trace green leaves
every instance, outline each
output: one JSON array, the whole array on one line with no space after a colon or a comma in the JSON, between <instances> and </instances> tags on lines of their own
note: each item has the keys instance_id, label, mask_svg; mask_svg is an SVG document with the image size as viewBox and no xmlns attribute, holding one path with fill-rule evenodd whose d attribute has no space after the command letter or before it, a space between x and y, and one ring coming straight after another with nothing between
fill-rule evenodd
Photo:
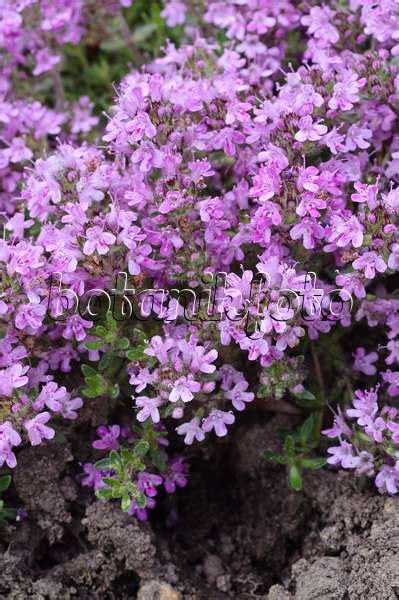
<instances>
[{"instance_id":1,"label":"green leaves","mask_svg":"<svg viewBox=\"0 0 399 600\"><path fill-rule=\"evenodd\" d=\"M308 390L303 390L303 391L295 395L295 400L296 404L302 408L309 410L313 410L324 406L322 399L316 397L313 393Z\"/></svg>"},{"instance_id":2,"label":"green leaves","mask_svg":"<svg viewBox=\"0 0 399 600\"><path fill-rule=\"evenodd\" d=\"M119 499L121 504L121 508L124 512L128 511L133 499L139 507L144 508L146 504L146 498L132 480L137 473L145 469L145 465L142 460L150 449L150 444L145 440L139 440L132 449L123 447L118 451L111 451L108 457L97 462L95 466L98 469L112 472L112 475L103 478L103 481L107 486L96 491L96 495L99 499L104 500Z\"/></svg>"},{"instance_id":3,"label":"green leaves","mask_svg":"<svg viewBox=\"0 0 399 600\"><path fill-rule=\"evenodd\" d=\"M95 398L105 394L108 388L108 385L105 379L91 367L83 364L81 368L85 378L85 382L86 386L83 388L82 392L86 397L91 398Z\"/></svg>"},{"instance_id":4,"label":"green leaves","mask_svg":"<svg viewBox=\"0 0 399 600\"><path fill-rule=\"evenodd\" d=\"M312 457L308 455L317 447L318 433L318 423L316 415L310 415L297 430L291 434L286 434L284 440L282 453L271 451L265 451L262 456L266 460L273 463L287 466L288 486L295 491L301 491L303 486L302 470L307 469L314 470L322 468L326 463L325 459L321 457Z\"/></svg>"},{"instance_id":5,"label":"green leaves","mask_svg":"<svg viewBox=\"0 0 399 600\"><path fill-rule=\"evenodd\" d=\"M0 477L0 494L1 494L8 489L11 483L12 479L13 478L9 475L5 475L7 476Z\"/></svg>"},{"instance_id":6,"label":"green leaves","mask_svg":"<svg viewBox=\"0 0 399 600\"><path fill-rule=\"evenodd\" d=\"M16 515L16 509L6 507L4 500L0 499L0 527L5 527L9 521L15 519ZM4 476L0 477L0 494L3 494L9 487L13 478L9 474Z\"/></svg>"},{"instance_id":7,"label":"green leaves","mask_svg":"<svg viewBox=\"0 0 399 600\"><path fill-rule=\"evenodd\" d=\"M290 488L295 491L301 491L303 486L302 479L298 466L294 464L289 467L288 474L288 483Z\"/></svg>"}]
</instances>

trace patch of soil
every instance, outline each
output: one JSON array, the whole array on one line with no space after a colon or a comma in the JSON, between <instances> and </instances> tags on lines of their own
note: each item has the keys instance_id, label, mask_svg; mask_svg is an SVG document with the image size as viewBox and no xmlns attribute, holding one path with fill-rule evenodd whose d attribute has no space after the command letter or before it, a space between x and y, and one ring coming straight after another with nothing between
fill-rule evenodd
<instances>
[{"instance_id":1,"label":"patch of soil","mask_svg":"<svg viewBox=\"0 0 399 600\"><path fill-rule=\"evenodd\" d=\"M78 448L54 444L21 451L15 481L18 495L29 513L29 519L0 532L2 554L0 558L0 599L7 599L158 600L293 600L391 600L399 597L399 505L397 500L379 496L369 489L360 489L350 475L329 472L313 473L305 477L305 491L300 494L288 491L284 469L265 463L260 457L261 448L278 448L277 430L285 425L284 417L276 417L258 425L242 424L231 438L199 449L192 459L189 486L173 496L163 495L149 523L141 523L121 512L117 505L101 503L79 485L76 477L82 457Z\"/></svg>"}]
</instances>

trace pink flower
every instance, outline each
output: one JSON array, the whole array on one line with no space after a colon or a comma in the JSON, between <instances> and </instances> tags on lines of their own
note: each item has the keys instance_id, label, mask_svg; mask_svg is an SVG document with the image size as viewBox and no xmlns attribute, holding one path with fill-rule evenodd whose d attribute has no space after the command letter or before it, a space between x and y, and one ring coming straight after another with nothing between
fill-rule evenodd
<instances>
[{"instance_id":1,"label":"pink flower","mask_svg":"<svg viewBox=\"0 0 399 600\"><path fill-rule=\"evenodd\" d=\"M340 248L344 247L350 244L355 248L361 247L363 243L363 227L356 217L352 216L349 218L345 218L340 215L333 215L331 221L330 232L328 238L327 238L329 242L333 242Z\"/></svg>"},{"instance_id":2,"label":"pink flower","mask_svg":"<svg viewBox=\"0 0 399 600\"><path fill-rule=\"evenodd\" d=\"M136 398L136 407L141 409L137 414L137 420L141 422L146 421L149 417L155 423L160 423L160 416L158 408L160 407L162 403L159 398L150 398L145 396L141 396Z\"/></svg>"},{"instance_id":3,"label":"pink flower","mask_svg":"<svg viewBox=\"0 0 399 600\"><path fill-rule=\"evenodd\" d=\"M92 447L98 450L118 450L120 446L118 439L120 435L120 428L118 425L106 426L102 425L97 428L97 434L100 439L96 440L92 443Z\"/></svg>"},{"instance_id":4,"label":"pink flower","mask_svg":"<svg viewBox=\"0 0 399 600\"><path fill-rule=\"evenodd\" d=\"M151 498L157 496L157 487L163 483L163 479L159 475L151 474L146 472L142 472L138 474L138 486L141 491Z\"/></svg>"},{"instance_id":5,"label":"pink flower","mask_svg":"<svg viewBox=\"0 0 399 600\"><path fill-rule=\"evenodd\" d=\"M374 390L363 391L361 390L355 390L355 398L353 401L353 408L347 409L346 413L348 417L357 419L358 425L363 426L367 425L370 420L374 418L378 410L377 395Z\"/></svg>"},{"instance_id":6,"label":"pink flower","mask_svg":"<svg viewBox=\"0 0 399 600\"><path fill-rule=\"evenodd\" d=\"M63 401L67 395L66 387L58 387L58 383L51 381L44 386L33 404L33 408L36 410L42 410L45 405L51 410L55 412L60 412L62 408Z\"/></svg>"},{"instance_id":7,"label":"pink flower","mask_svg":"<svg viewBox=\"0 0 399 600\"><path fill-rule=\"evenodd\" d=\"M14 389L22 387L28 383L28 377L25 375L29 368L28 366L23 366L19 363L17 363L6 369L0 370L0 394L4 396L11 397Z\"/></svg>"},{"instance_id":8,"label":"pink flower","mask_svg":"<svg viewBox=\"0 0 399 600\"><path fill-rule=\"evenodd\" d=\"M15 318L15 325L17 329L22 330L24 329L34 331L41 327L46 313L46 307L42 304L28 303L30 304L23 304L19 306Z\"/></svg>"},{"instance_id":9,"label":"pink flower","mask_svg":"<svg viewBox=\"0 0 399 600\"><path fill-rule=\"evenodd\" d=\"M235 384L233 389L225 393L225 397L231 401L233 405L237 410L242 411L245 409L245 403L248 403L254 401L254 393L246 391L249 385L247 381L242 380Z\"/></svg>"},{"instance_id":10,"label":"pink flower","mask_svg":"<svg viewBox=\"0 0 399 600\"><path fill-rule=\"evenodd\" d=\"M17 464L15 455L12 450L12 446L17 446L22 442L20 435L13 429L12 425L9 421L5 421L4 423L0 425L0 467L2 467L5 462L9 468L14 468Z\"/></svg>"},{"instance_id":11,"label":"pink flower","mask_svg":"<svg viewBox=\"0 0 399 600\"><path fill-rule=\"evenodd\" d=\"M307 249L311 249L315 248L317 241L323 239L324 235L324 228L315 221L310 218L304 218L290 230L290 237L295 240L302 238L303 240L303 246Z\"/></svg>"},{"instance_id":12,"label":"pink flower","mask_svg":"<svg viewBox=\"0 0 399 600\"><path fill-rule=\"evenodd\" d=\"M354 186L357 192L351 195L352 202L363 203L367 203L370 210L374 210L378 204L377 200L378 188L378 183L373 185L367 185L360 182L356 182Z\"/></svg>"},{"instance_id":13,"label":"pink flower","mask_svg":"<svg viewBox=\"0 0 399 600\"><path fill-rule=\"evenodd\" d=\"M295 140L300 142L313 141L317 141L321 139L323 135L327 134L328 128L323 123L322 125L320 120L314 123L311 116L304 116L299 121L299 129L295 136Z\"/></svg>"},{"instance_id":14,"label":"pink flower","mask_svg":"<svg viewBox=\"0 0 399 600\"><path fill-rule=\"evenodd\" d=\"M393 270L399 270L399 244L393 244L390 255L388 261L388 267Z\"/></svg>"},{"instance_id":15,"label":"pink flower","mask_svg":"<svg viewBox=\"0 0 399 600\"><path fill-rule=\"evenodd\" d=\"M387 465L383 465L379 471L375 479L375 484L379 491L389 493L387 494L393 495L398 492L399 484L399 471L396 463L395 467L391 467Z\"/></svg>"},{"instance_id":16,"label":"pink flower","mask_svg":"<svg viewBox=\"0 0 399 600\"><path fill-rule=\"evenodd\" d=\"M369 251L371 252L366 252L353 262L353 267L357 270L362 270L364 274L367 279L373 279L377 271L381 273L386 272L387 266L383 258L373 251Z\"/></svg>"},{"instance_id":17,"label":"pink flower","mask_svg":"<svg viewBox=\"0 0 399 600\"><path fill-rule=\"evenodd\" d=\"M356 351L355 357L355 361L353 367L354 370L359 371L367 375L373 375L377 372L377 368L373 363L378 360L378 353L374 352L367 354L363 347L358 347Z\"/></svg>"},{"instance_id":18,"label":"pink flower","mask_svg":"<svg viewBox=\"0 0 399 600\"><path fill-rule=\"evenodd\" d=\"M344 76L343 82L337 82L334 86L332 98L330 99L328 104L329 108L336 110L338 109L344 111L352 110L354 104L359 101L359 92L366 82L366 79L358 79L358 74L350 72Z\"/></svg>"},{"instance_id":19,"label":"pink flower","mask_svg":"<svg viewBox=\"0 0 399 600\"><path fill-rule=\"evenodd\" d=\"M45 425L51 418L50 413L44 412L40 413L31 419L26 420L24 423L24 427L28 434L29 439L33 447L34 446L38 445L45 439L53 439L55 435L55 431L51 428Z\"/></svg>"},{"instance_id":20,"label":"pink flower","mask_svg":"<svg viewBox=\"0 0 399 600\"><path fill-rule=\"evenodd\" d=\"M327 464L338 465L345 469L356 468L358 462L357 458L353 454L353 445L345 441L342 441L340 446L330 447L327 451L331 456L327 458Z\"/></svg>"},{"instance_id":21,"label":"pink flower","mask_svg":"<svg viewBox=\"0 0 399 600\"><path fill-rule=\"evenodd\" d=\"M311 8L309 15L302 16L301 23L308 27L308 34L312 35L321 42L323 46L327 46L339 42L339 34L337 30L330 22L334 16L335 13L327 6L316 6Z\"/></svg>"},{"instance_id":22,"label":"pink flower","mask_svg":"<svg viewBox=\"0 0 399 600\"><path fill-rule=\"evenodd\" d=\"M374 420L369 418L364 428L365 432L377 442L382 444L383 438L383 432L386 428L386 423L384 419L379 417Z\"/></svg>"},{"instance_id":23,"label":"pink flower","mask_svg":"<svg viewBox=\"0 0 399 600\"><path fill-rule=\"evenodd\" d=\"M201 388L200 384L184 376L176 380L172 385L172 389L169 395L169 400L172 402L176 402L180 399L184 402L190 402L194 397L193 393L199 392Z\"/></svg>"},{"instance_id":24,"label":"pink flower","mask_svg":"<svg viewBox=\"0 0 399 600\"><path fill-rule=\"evenodd\" d=\"M81 341L85 339L87 334L85 330L91 328L93 325L93 323L84 319L78 315L73 315L68 317L66 325L62 335L66 339L76 339L77 341Z\"/></svg>"},{"instance_id":25,"label":"pink flower","mask_svg":"<svg viewBox=\"0 0 399 600\"><path fill-rule=\"evenodd\" d=\"M84 245L83 250L84 255L92 255L96 251L101 255L105 255L109 250L109 246L115 243L116 239L112 233L106 232L99 226L95 226L86 230L86 234L87 240Z\"/></svg>"},{"instance_id":26,"label":"pink flower","mask_svg":"<svg viewBox=\"0 0 399 600\"><path fill-rule=\"evenodd\" d=\"M198 417L194 417L190 422L184 423L176 428L176 432L180 435L185 435L184 441L186 445L191 445L195 439L200 442L205 439L205 435L203 431L200 426L200 421Z\"/></svg>"},{"instance_id":27,"label":"pink flower","mask_svg":"<svg viewBox=\"0 0 399 600\"><path fill-rule=\"evenodd\" d=\"M83 406L83 401L81 397L77 397L70 399L68 394L64 399L62 403L60 414L61 414L63 418L71 420L75 420L78 415L76 411Z\"/></svg>"},{"instance_id":28,"label":"pink flower","mask_svg":"<svg viewBox=\"0 0 399 600\"><path fill-rule=\"evenodd\" d=\"M172 28L185 22L187 8L186 4L178 0L169 0L164 4L166 4L165 8L161 11L161 15L165 20L168 26Z\"/></svg>"},{"instance_id":29,"label":"pink flower","mask_svg":"<svg viewBox=\"0 0 399 600\"><path fill-rule=\"evenodd\" d=\"M352 436L352 431L346 422L340 407L338 405L338 412L334 415L334 419L332 428L321 431L322 434L330 438L336 438L341 436L345 436L349 438Z\"/></svg>"},{"instance_id":30,"label":"pink flower","mask_svg":"<svg viewBox=\"0 0 399 600\"><path fill-rule=\"evenodd\" d=\"M207 418L204 419L202 425L202 430L205 432L210 432L213 428L217 436L220 437L227 435L227 430L226 425L230 425L234 423L235 419L233 412L225 412L220 410L214 409Z\"/></svg>"}]
</instances>

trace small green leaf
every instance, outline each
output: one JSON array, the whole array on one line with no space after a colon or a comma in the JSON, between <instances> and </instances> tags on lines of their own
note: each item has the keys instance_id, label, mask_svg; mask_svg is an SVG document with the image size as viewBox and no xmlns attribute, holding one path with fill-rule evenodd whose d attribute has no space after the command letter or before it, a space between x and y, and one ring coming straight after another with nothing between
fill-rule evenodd
<instances>
[{"instance_id":1,"label":"small green leaf","mask_svg":"<svg viewBox=\"0 0 399 600\"><path fill-rule=\"evenodd\" d=\"M302 444L306 446L306 445L312 438L315 426L315 419L313 415L310 415L304 422L301 427L299 431L299 437Z\"/></svg>"},{"instance_id":2,"label":"small green leaf","mask_svg":"<svg viewBox=\"0 0 399 600\"><path fill-rule=\"evenodd\" d=\"M111 488L112 488L118 485L118 483L116 479L109 477L104 477L103 480L104 483Z\"/></svg>"},{"instance_id":3,"label":"small green leaf","mask_svg":"<svg viewBox=\"0 0 399 600\"><path fill-rule=\"evenodd\" d=\"M110 470L112 467L111 461L109 457L107 457L96 462L95 465L96 468L102 470Z\"/></svg>"},{"instance_id":4,"label":"small green leaf","mask_svg":"<svg viewBox=\"0 0 399 600\"><path fill-rule=\"evenodd\" d=\"M121 508L123 512L127 512L129 509L131 504L131 500L128 494L124 494L122 497L121 504Z\"/></svg>"},{"instance_id":5,"label":"small green leaf","mask_svg":"<svg viewBox=\"0 0 399 600\"><path fill-rule=\"evenodd\" d=\"M88 389L90 393L90 397L96 397L101 395L105 393L107 389L107 383L101 375L97 374L94 376L86 377L85 381Z\"/></svg>"},{"instance_id":6,"label":"small green leaf","mask_svg":"<svg viewBox=\"0 0 399 600\"><path fill-rule=\"evenodd\" d=\"M288 457L292 457L294 455L294 451L295 447L294 439L291 435L287 435L284 442L284 450L285 452Z\"/></svg>"},{"instance_id":7,"label":"small green leaf","mask_svg":"<svg viewBox=\"0 0 399 600\"><path fill-rule=\"evenodd\" d=\"M109 500L113 497L112 490L111 488L101 488L97 490L96 490L95 494L97 498L101 499L102 500Z\"/></svg>"},{"instance_id":8,"label":"small green leaf","mask_svg":"<svg viewBox=\"0 0 399 600\"><path fill-rule=\"evenodd\" d=\"M301 460L301 466L308 469L315 470L319 469L325 466L326 462L326 459L322 457L318 457L320 458L305 458Z\"/></svg>"},{"instance_id":9,"label":"small green leaf","mask_svg":"<svg viewBox=\"0 0 399 600\"><path fill-rule=\"evenodd\" d=\"M97 375L97 371L93 368L88 365L84 364L81 367L82 372L85 377L85 378L90 377L96 377Z\"/></svg>"},{"instance_id":10,"label":"small green leaf","mask_svg":"<svg viewBox=\"0 0 399 600\"><path fill-rule=\"evenodd\" d=\"M11 483L12 479L13 478L9 475L7 475L0 478L0 493L2 493L8 489Z\"/></svg>"},{"instance_id":11,"label":"small green leaf","mask_svg":"<svg viewBox=\"0 0 399 600\"><path fill-rule=\"evenodd\" d=\"M111 450L109 457L112 467L116 469L120 468L122 466L122 462L121 458L117 452L113 450L112 452Z\"/></svg>"},{"instance_id":12,"label":"small green leaf","mask_svg":"<svg viewBox=\"0 0 399 600\"><path fill-rule=\"evenodd\" d=\"M296 491L298 491L302 490L302 478L299 470L297 466L292 464L289 468L288 475L288 481L290 488Z\"/></svg>"},{"instance_id":13,"label":"small green leaf","mask_svg":"<svg viewBox=\"0 0 399 600\"><path fill-rule=\"evenodd\" d=\"M264 459L270 462L281 464L285 464L287 463L287 459L285 457L278 453L271 451L264 451L262 455Z\"/></svg>"},{"instance_id":14,"label":"small green leaf","mask_svg":"<svg viewBox=\"0 0 399 600\"><path fill-rule=\"evenodd\" d=\"M92 334L103 339L105 339L107 336L107 329L103 326L99 325L99 326L94 327L92 331Z\"/></svg>"},{"instance_id":15,"label":"small green leaf","mask_svg":"<svg viewBox=\"0 0 399 600\"><path fill-rule=\"evenodd\" d=\"M127 351L126 355L129 360L134 361L143 359L145 357L144 350L145 348L142 346L138 346L135 348L131 349Z\"/></svg>"},{"instance_id":16,"label":"small green leaf","mask_svg":"<svg viewBox=\"0 0 399 600\"><path fill-rule=\"evenodd\" d=\"M139 509L140 508L145 508L146 504L146 497L137 487L136 490L133 494L134 498L134 499Z\"/></svg>"},{"instance_id":17,"label":"small green leaf","mask_svg":"<svg viewBox=\"0 0 399 600\"><path fill-rule=\"evenodd\" d=\"M129 348L130 344L129 339L125 337L118 339L115 341L114 348L117 350L126 350Z\"/></svg>"},{"instance_id":18,"label":"small green leaf","mask_svg":"<svg viewBox=\"0 0 399 600\"><path fill-rule=\"evenodd\" d=\"M146 455L150 449L150 444L145 440L140 440L134 447L134 451L137 456L142 457Z\"/></svg>"},{"instance_id":19,"label":"small green leaf","mask_svg":"<svg viewBox=\"0 0 399 600\"><path fill-rule=\"evenodd\" d=\"M101 349L104 345L104 342L102 341L96 341L94 342L86 342L86 348L89 350L97 350Z\"/></svg>"},{"instance_id":20,"label":"small green leaf","mask_svg":"<svg viewBox=\"0 0 399 600\"><path fill-rule=\"evenodd\" d=\"M149 38L157 29L157 25L153 23L147 23L136 28L132 37L132 41L135 45L141 43Z\"/></svg>"},{"instance_id":21,"label":"small green leaf","mask_svg":"<svg viewBox=\"0 0 399 600\"><path fill-rule=\"evenodd\" d=\"M108 369L112 362L114 355L112 349L104 353L99 362L98 367L100 371L104 371Z\"/></svg>"}]
</instances>

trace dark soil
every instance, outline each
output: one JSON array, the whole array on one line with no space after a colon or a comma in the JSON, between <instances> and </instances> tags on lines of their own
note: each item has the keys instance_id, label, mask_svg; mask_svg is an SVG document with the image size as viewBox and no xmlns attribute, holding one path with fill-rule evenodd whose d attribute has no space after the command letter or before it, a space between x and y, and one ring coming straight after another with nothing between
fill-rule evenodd
<instances>
[{"instance_id":1,"label":"dark soil","mask_svg":"<svg viewBox=\"0 0 399 600\"><path fill-rule=\"evenodd\" d=\"M361 490L350 475L318 471L305 478L305 492L296 493L288 491L284 469L266 464L260 457L261 449L277 447L276 429L284 425L283 417L274 417L270 421L253 426L243 424L230 439L201 449L192 458L189 486L173 496L163 496L149 523L141 523L121 512L117 505L96 501L91 492L80 486L77 477L80 461L87 459L87 443L70 447L54 444L21 451L15 481L17 496L28 512L28 519L1 531L0 599L66 600L70 599L207 600L290 600L388 600L399 598L399 505L396 499L379 496L370 489Z\"/></svg>"}]
</instances>

